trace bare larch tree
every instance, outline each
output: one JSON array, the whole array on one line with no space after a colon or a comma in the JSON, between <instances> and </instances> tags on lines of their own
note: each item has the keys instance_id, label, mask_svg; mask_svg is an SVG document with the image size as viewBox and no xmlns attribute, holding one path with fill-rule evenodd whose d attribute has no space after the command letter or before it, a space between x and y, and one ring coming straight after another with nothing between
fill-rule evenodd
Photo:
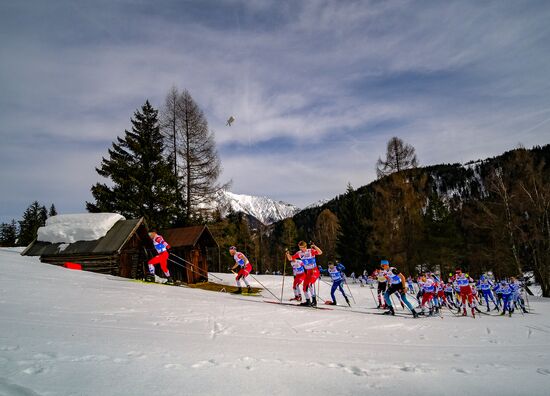
<instances>
[{"instance_id":1,"label":"bare larch tree","mask_svg":"<svg viewBox=\"0 0 550 396\"><path fill-rule=\"evenodd\" d=\"M414 168L418 166L418 163L414 148L412 145L404 143L399 137L392 137L387 144L386 160L378 159L376 169L378 178L380 178L405 169Z\"/></svg>"}]
</instances>

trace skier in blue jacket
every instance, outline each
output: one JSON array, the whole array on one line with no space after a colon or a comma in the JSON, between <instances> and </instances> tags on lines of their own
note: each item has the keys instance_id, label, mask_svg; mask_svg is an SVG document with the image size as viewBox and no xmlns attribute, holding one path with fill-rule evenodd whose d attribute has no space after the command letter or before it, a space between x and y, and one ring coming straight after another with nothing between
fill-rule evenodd
<instances>
[{"instance_id":1,"label":"skier in blue jacket","mask_svg":"<svg viewBox=\"0 0 550 396\"><path fill-rule=\"evenodd\" d=\"M502 316L506 314L507 310L511 318L513 310L511 306L512 301L512 297L513 291L508 282L504 280L503 279L500 283L500 292L502 293L503 307L502 312L500 315Z\"/></svg>"},{"instance_id":2,"label":"skier in blue jacket","mask_svg":"<svg viewBox=\"0 0 550 396\"><path fill-rule=\"evenodd\" d=\"M332 281L331 295L332 301L326 301L325 304L330 305L336 305L336 301L335 294L336 289L339 289L349 307L350 305L349 300L344 291L343 287L344 279L343 272L346 268L340 263L336 267L333 262L328 262L328 273L331 277Z\"/></svg>"},{"instance_id":3,"label":"skier in blue jacket","mask_svg":"<svg viewBox=\"0 0 550 396\"><path fill-rule=\"evenodd\" d=\"M480 289L483 296L486 302L487 308L487 312L490 312L489 299L492 301L495 306L494 310L499 310L499 304L495 299L491 289L494 285L493 282L488 279L485 275L482 275L477 283L478 288Z\"/></svg>"}]
</instances>

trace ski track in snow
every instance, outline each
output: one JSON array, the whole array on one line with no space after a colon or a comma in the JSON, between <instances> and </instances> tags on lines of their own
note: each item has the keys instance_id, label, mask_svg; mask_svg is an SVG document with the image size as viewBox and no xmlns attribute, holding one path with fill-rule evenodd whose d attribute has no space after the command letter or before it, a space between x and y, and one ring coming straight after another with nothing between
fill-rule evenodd
<instances>
[{"instance_id":1,"label":"ski track in snow","mask_svg":"<svg viewBox=\"0 0 550 396\"><path fill-rule=\"evenodd\" d=\"M103 275L69 270L41 263L37 259L20 257L16 250L0 249L0 313L2 328L0 335L0 395L108 395L193 394L226 395L228 391L245 395L285 395L299 392L303 395L411 394L436 395L463 395L465 388L470 394L527 395L547 395L550 388L550 308L549 301L538 298L529 303L540 315L515 315L511 318L481 315L476 319L457 317L445 310L443 320L438 317L415 320L399 316L362 315L360 311L373 306L370 288L350 285L358 304L352 309L337 307L333 310L318 310L263 303L272 296L264 291L263 298L238 296L192 289L137 283ZM281 276L262 276L262 283L280 293ZM229 284L233 283L233 275L219 274ZM327 287L321 286L321 297L327 297ZM288 300L292 293L288 287L284 299Z\"/></svg>"}]
</instances>

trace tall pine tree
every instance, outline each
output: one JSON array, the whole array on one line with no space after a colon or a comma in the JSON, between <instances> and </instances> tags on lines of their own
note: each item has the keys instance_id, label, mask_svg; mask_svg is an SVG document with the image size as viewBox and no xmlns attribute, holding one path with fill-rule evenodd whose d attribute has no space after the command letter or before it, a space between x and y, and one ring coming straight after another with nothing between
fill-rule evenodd
<instances>
[{"instance_id":1,"label":"tall pine tree","mask_svg":"<svg viewBox=\"0 0 550 396\"><path fill-rule=\"evenodd\" d=\"M170 163L164 158L163 138L159 130L158 113L147 100L140 110L136 111L132 120L132 131L125 131L124 139L119 137L109 150L109 158L103 158L101 166L95 170L102 176L111 180L112 188L103 183L98 183L91 188L96 203L85 203L89 212L117 212L128 218L144 217L150 226L160 228L170 226L176 217L176 197L173 187L175 183Z\"/></svg>"},{"instance_id":2,"label":"tall pine tree","mask_svg":"<svg viewBox=\"0 0 550 396\"><path fill-rule=\"evenodd\" d=\"M47 210L45 206L40 205L38 201L34 201L26 210L23 215L21 222L20 220L19 243L20 245L25 246L31 243L37 236L37 232L40 227L44 226L47 218Z\"/></svg>"},{"instance_id":3,"label":"tall pine tree","mask_svg":"<svg viewBox=\"0 0 550 396\"><path fill-rule=\"evenodd\" d=\"M58 214L54 204L52 202L52 204L49 210L48 217L56 216Z\"/></svg>"},{"instance_id":4,"label":"tall pine tree","mask_svg":"<svg viewBox=\"0 0 550 396\"><path fill-rule=\"evenodd\" d=\"M336 251L340 257L343 263L349 271L362 272L366 267L369 271L372 269L371 256L371 241L372 227L371 223L372 215L372 198L370 192L365 192L361 194L354 190L351 185L348 185L346 193L342 200L338 217L340 226L336 243Z\"/></svg>"},{"instance_id":5,"label":"tall pine tree","mask_svg":"<svg viewBox=\"0 0 550 396\"><path fill-rule=\"evenodd\" d=\"M17 238L17 225L15 220L12 220L11 223L2 223L0 226L0 246L4 246L9 247L16 246Z\"/></svg>"}]
</instances>

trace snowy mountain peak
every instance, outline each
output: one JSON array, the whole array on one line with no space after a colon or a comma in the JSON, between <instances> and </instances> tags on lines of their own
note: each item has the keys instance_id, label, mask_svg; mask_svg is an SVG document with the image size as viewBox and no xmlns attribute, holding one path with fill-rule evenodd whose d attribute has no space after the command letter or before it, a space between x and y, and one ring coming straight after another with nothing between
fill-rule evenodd
<instances>
[{"instance_id":1,"label":"snowy mountain peak","mask_svg":"<svg viewBox=\"0 0 550 396\"><path fill-rule=\"evenodd\" d=\"M237 194L227 191L221 191L217 200L219 205L223 208L230 209L235 212L242 212L254 217L266 225L291 217L299 211L300 209L293 205L282 201L276 201L267 197L255 196L241 194Z\"/></svg>"}]
</instances>

